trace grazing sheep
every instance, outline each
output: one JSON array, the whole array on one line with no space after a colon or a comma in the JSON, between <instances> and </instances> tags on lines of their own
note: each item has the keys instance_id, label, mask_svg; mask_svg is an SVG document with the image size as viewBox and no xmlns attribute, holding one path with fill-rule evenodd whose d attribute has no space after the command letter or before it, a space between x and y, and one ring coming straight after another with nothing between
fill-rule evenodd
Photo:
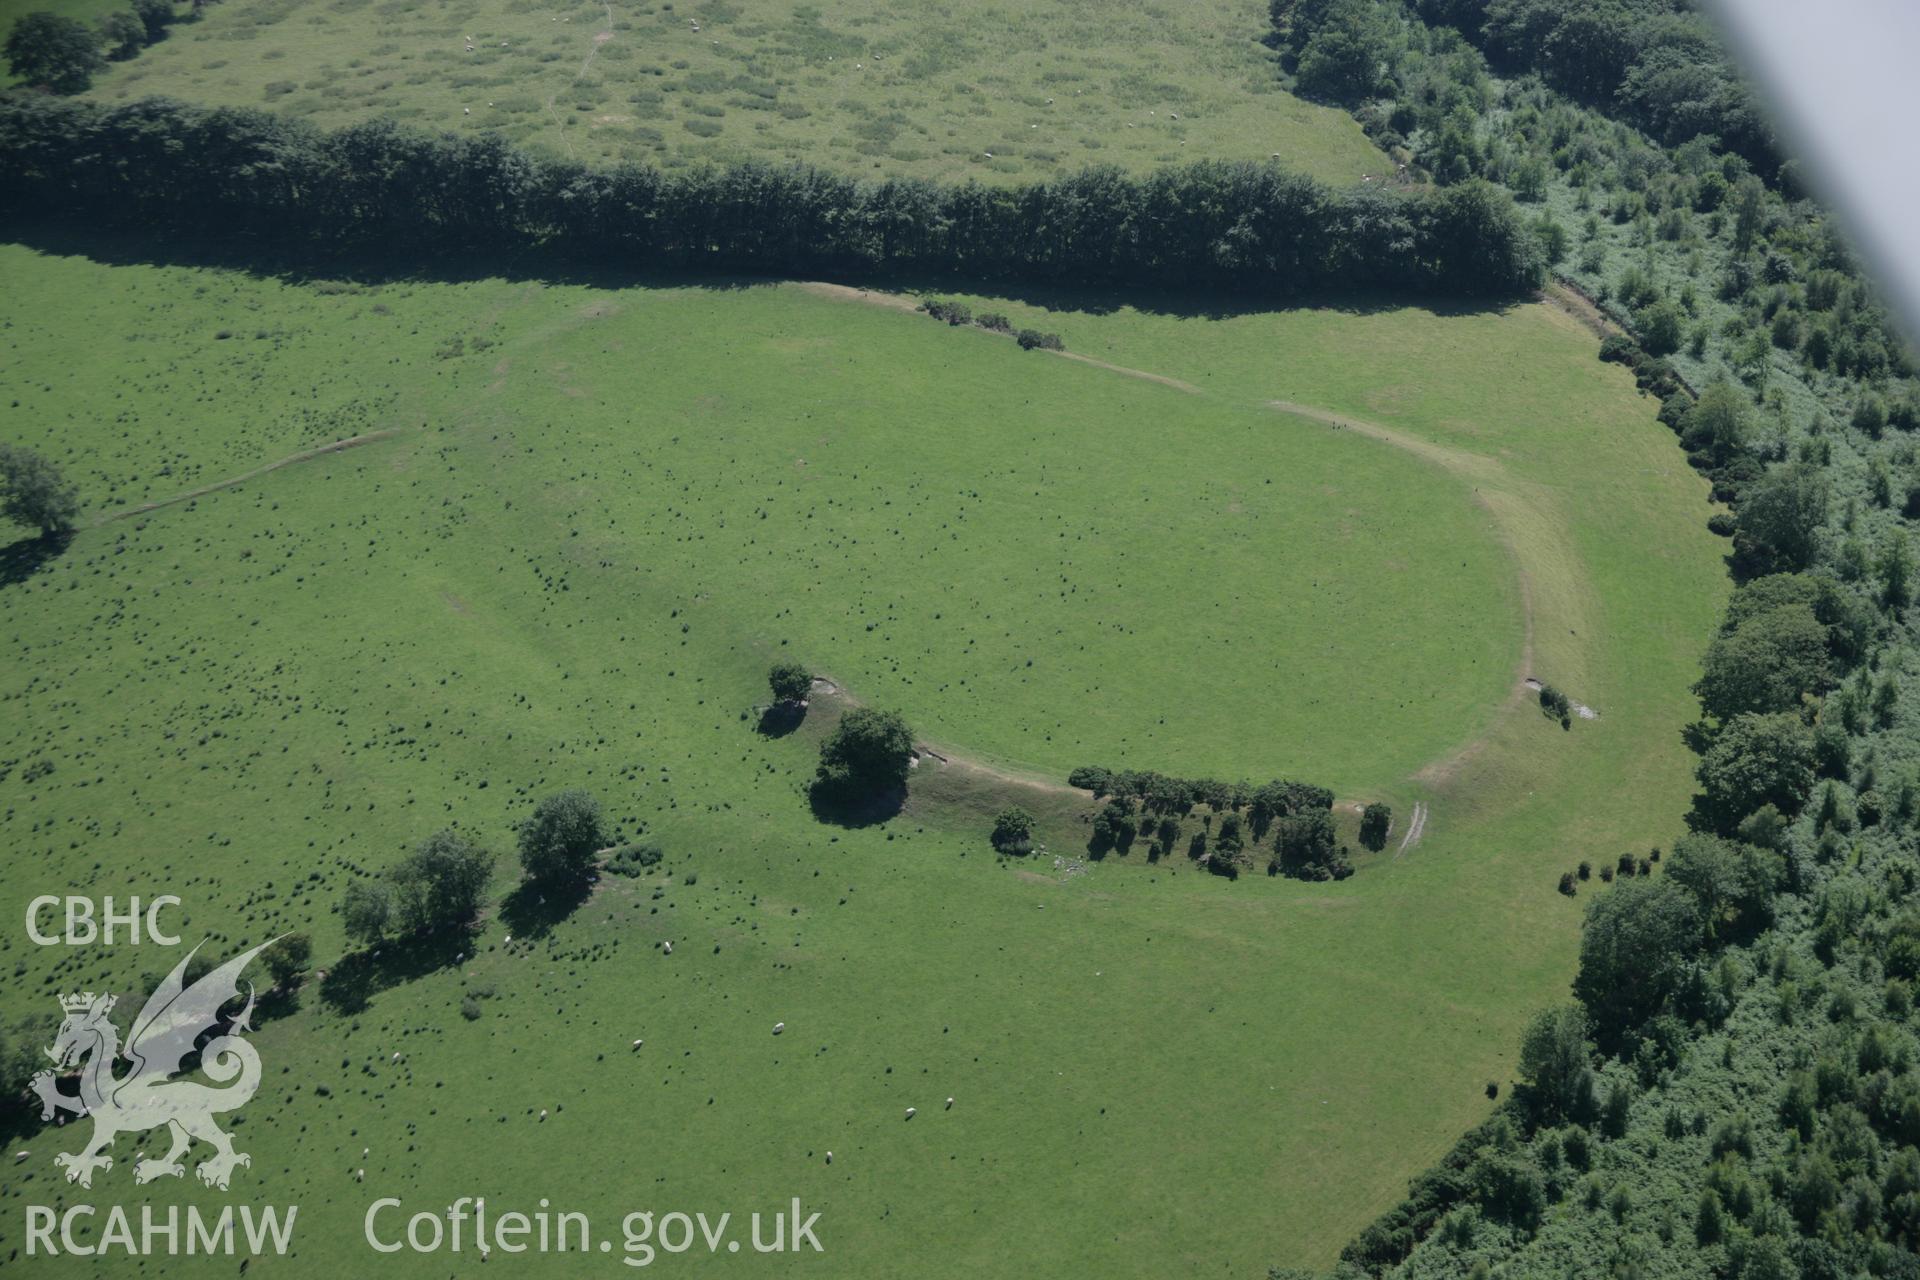
<instances>
[{"instance_id":1,"label":"grazing sheep","mask_svg":"<svg viewBox=\"0 0 1920 1280\"><path fill-rule=\"evenodd\" d=\"M945 1109L950 1110L954 1104L954 1098L950 1096L945 1099Z\"/></svg>"},{"instance_id":2,"label":"grazing sheep","mask_svg":"<svg viewBox=\"0 0 1920 1280\"><path fill-rule=\"evenodd\" d=\"M916 1108L909 1106L905 1112L905 1119L910 1120L916 1115Z\"/></svg>"},{"instance_id":3,"label":"grazing sheep","mask_svg":"<svg viewBox=\"0 0 1920 1280\"><path fill-rule=\"evenodd\" d=\"M826 1163L830 1165L833 1160L833 1153L829 1150L826 1154L825 1159Z\"/></svg>"},{"instance_id":4,"label":"grazing sheep","mask_svg":"<svg viewBox=\"0 0 1920 1280\"><path fill-rule=\"evenodd\" d=\"M670 956L673 952L673 945L671 941L666 941L664 944L664 953Z\"/></svg>"},{"instance_id":5,"label":"grazing sheep","mask_svg":"<svg viewBox=\"0 0 1920 1280\"><path fill-rule=\"evenodd\" d=\"M636 1039L632 1041L631 1049L635 1050L640 1049L644 1044L644 1039Z\"/></svg>"},{"instance_id":6,"label":"grazing sheep","mask_svg":"<svg viewBox=\"0 0 1920 1280\"><path fill-rule=\"evenodd\" d=\"M365 1169L363 1168L358 1169L355 1176L357 1181L363 1182L365 1177Z\"/></svg>"},{"instance_id":7,"label":"grazing sheep","mask_svg":"<svg viewBox=\"0 0 1920 1280\"><path fill-rule=\"evenodd\" d=\"M779 1035L783 1033L785 1028L784 1021L775 1023L772 1029L772 1034Z\"/></svg>"},{"instance_id":8,"label":"grazing sheep","mask_svg":"<svg viewBox=\"0 0 1920 1280\"><path fill-rule=\"evenodd\" d=\"M548 1114L547 1110L543 1108L539 1113L539 1120L543 1122L547 1117Z\"/></svg>"}]
</instances>

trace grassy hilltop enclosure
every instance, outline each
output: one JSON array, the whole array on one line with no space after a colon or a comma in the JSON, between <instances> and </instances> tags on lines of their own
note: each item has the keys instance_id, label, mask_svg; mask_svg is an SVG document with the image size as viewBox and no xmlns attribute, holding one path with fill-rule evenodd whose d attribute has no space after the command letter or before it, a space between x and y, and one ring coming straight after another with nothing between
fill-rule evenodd
<instances>
[{"instance_id":1,"label":"grassy hilltop enclosure","mask_svg":"<svg viewBox=\"0 0 1920 1280\"><path fill-rule=\"evenodd\" d=\"M331 126L381 115L431 128L490 133L580 160L642 159L673 166L754 158L800 160L861 175L1018 180L1107 161L1138 170L1195 158L1264 159L1277 153L1294 168L1343 185L1393 168L1343 111L1305 103L1279 88L1272 53L1259 42L1266 20L1262 0L1207 0L1200 4L1128 6L1061 0L1029 6L976 0L940 6L895 3L535 4L488 0L458 5L248 0L207 6L198 22L176 24L168 39L99 75L94 93L110 101L159 93L216 105L269 106ZM26 10L50 7L41 0L4 0L0 28ZM91 0L58 0L51 7L92 19Z\"/></svg>"},{"instance_id":2,"label":"grassy hilltop enclosure","mask_svg":"<svg viewBox=\"0 0 1920 1280\"><path fill-rule=\"evenodd\" d=\"M299 1206L290 1257L238 1238L245 1277L585 1275L659 1263L704 1275L1285 1280L1920 1280L1920 356L1698 0L946 0L0 0L0 919L1 1259L58 1276L233 1277L234 1257L114 1256L146 1214ZM50 943L32 928L67 893L124 922L127 898L171 894L182 947ZM561 1247L476 1260L477 1197L491 1220L560 1215ZM768 1260L762 1223L790 1211L816 1245Z\"/></svg>"},{"instance_id":3,"label":"grassy hilltop enclosure","mask_svg":"<svg viewBox=\"0 0 1920 1280\"><path fill-rule=\"evenodd\" d=\"M609 289L519 281L308 283L11 246L0 252L5 435L46 452L82 487L87 527L55 558L9 553L0 617L16 658L0 678L0 830L12 855L0 907L15 917L43 884L183 894L186 932L231 950L289 927L313 933L317 977L256 1035L269 1076L242 1132L250 1196L303 1205L295 1275L360 1269L365 1203L565 1200L610 1225L631 1208L752 1212L798 1196L824 1214L815 1274L1262 1274L1271 1261L1323 1263L1486 1109L1526 1015L1565 986L1579 913L1552 885L1563 864L1646 847L1684 810L1686 693L1723 589L1703 491L1623 369L1594 361L1591 336L1540 303L1454 313L1398 304L1213 315L1180 299L970 299L1066 341L1066 356L932 321L893 295L750 282ZM1391 838L1341 884L1208 876L1183 858L1084 855L1090 798L1060 780L1090 762L1237 778L1301 775L1336 787L1347 840L1367 799L1394 804ZM615 842L659 846L610 870L577 907L499 891L470 953L341 965L340 894L449 822L493 848L510 891L512 826L543 794L578 785L599 795ZM806 807L817 743L850 699L903 711L927 745L900 815L866 828L820 824ZM8 1025L71 989L135 988L154 956L28 947L6 935ZM793 733L759 733L769 663L790 655L830 679ZM987 833L1010 799L1035 814L1041 853L997 858ZM1601 714L1562 730L1528 702L1521 676L1540 675ZM6 1186L0 1248L16 1248L21 1200L65 1193L38 1163ZM170 1182L148 1189L160 1204L204 1194ZM1418 805L1425 838L1399 847Z\"/></svg>"}]
</instances>

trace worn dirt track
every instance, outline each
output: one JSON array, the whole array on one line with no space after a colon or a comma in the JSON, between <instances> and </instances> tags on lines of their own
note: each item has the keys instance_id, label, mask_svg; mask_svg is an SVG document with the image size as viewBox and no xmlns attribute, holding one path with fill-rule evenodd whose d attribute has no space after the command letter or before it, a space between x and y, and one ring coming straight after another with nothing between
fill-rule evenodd
<instances>
[{"instance_id":1,"label":"worn dirt track","mask_svg":"<svg viewBox=\"0 0 1920 1280\"><path fill-rule=\"evenodd\" d=\"M339 440L292 454L232 477L195 488L174 496L109 513L97 518L93 523L97 526L150 513L239 485L282 468L398 435L398 429L388 428Z\"/></svg>"}]
</instances>

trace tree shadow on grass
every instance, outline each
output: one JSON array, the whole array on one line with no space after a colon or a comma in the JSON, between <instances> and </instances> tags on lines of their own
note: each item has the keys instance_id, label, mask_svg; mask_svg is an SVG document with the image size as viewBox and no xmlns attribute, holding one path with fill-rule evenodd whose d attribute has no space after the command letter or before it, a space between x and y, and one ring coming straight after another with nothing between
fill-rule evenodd
<instances>
[{"instance_id":1,"label":"tree shadow on grass","mask_svg":"<svg viewBox=\"0 0 1920 1280\"><path fill-rule=\"evenodd\" d=\"M1157 284L1036 282L947 272L811 269L777 274L620 260L617 255L567 253L558 248L523 244L382 251L374 247L317 243L276 244L246 235L213 238L127 228L91 227L18 213L0 214L0 238L47 254L84 257L106 264L210 267L247 272L296 284L343 281L371 285L400 282L456 283L488 280L575 285L602 289L689 288L734 292L770 286L786 280L823 280L859 288L915 295L955 292L985 294L1055 311L1104 315L1130 308L1147 314L1212 319L1278 311L1329 310L1361 316L1412 308L1443 316L1506 312L1538 295L1478 298L1379 288L1329 289L1305 293L1259 292Z\"/></svg>"},{"instance_id":2,"label":"tree shadow on grass","mask_svg":"<svg viewBox=\"0 0 1920 1280\"><path fill-rule=\"evenodd\" d=\"M253 1022L256 1027L298 1013L303 1003L302 994L305 983L301 981L287 986L273 986L259 993L253 1014Z\"/></svg>"},{"instance_id":3,"label":"tree shadow on grass","mask_svg":"<svg viewBox=\"0 0 1920 1280\"><path fill-rule=\"evenodd\" d=\"M776 739L785 737L796 731L804 721L807 713L806 703L773 703L763 710L757 725L757 732L766 737Z\"/></svg>"},{"instance_id":4,"label":"tree shadow on grass","mask_svg":"<svg viewBox=\"0 0 1920 1280\"><path fill-rule=\"evenodd\" d=\"M908 790L903 786L850 794L841 788L829 787L816 782L809 790L810 807L816 819L824 823L851 829L858 829L880 825L897 816L905 806Z\"/></svg>"},{"instance_id":5,"label":"tree shadow on grass","mask_svg":"<svg viewBox=\"0 0 1920 1280\"><path fill-rule=\"evenodd\" d=\"M72 534L62 535L43 535L19 540L0 549L0 589L24 582L59 556L71 542Z\"/></svg>"},{"instance_id":6,"label":"tree shadow on grass","mask_svg":"<svg viewBox=\"0 0 1920 1280\"><path fill-rule=\"evenodd\" d=\"M451 966L469 951L472 939L471 929L460 928L400 939L389 939L372 948L348 954L327 971L318 988L320 1001L338 1013L361 1012L377 993Z\"/></svg>"},{"instance_id":7,"label":"tree shadow on grass","mask_svg":"<svg viewBox=\"0 0 1920 1280\"><path fill-rule=\"evenodd\" d=\"M574 912L590 896L595 880L583 878L572 883L552 884L525 882L506 896L500 908L499 917L513 937L537 938L545 935Z\"/></svg>"}]
</instances>

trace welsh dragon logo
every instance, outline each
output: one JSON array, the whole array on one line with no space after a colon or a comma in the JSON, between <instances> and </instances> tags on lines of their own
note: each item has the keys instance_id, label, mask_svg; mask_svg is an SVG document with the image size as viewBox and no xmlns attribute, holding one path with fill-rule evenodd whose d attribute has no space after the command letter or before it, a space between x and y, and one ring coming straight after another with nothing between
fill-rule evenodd
<instances>
[{"instance_id":1,"label":"welsh dragon logo","mask_svg":"<svg viewBox=\"0 0 1920 1280\"><path fill-rule=\"evenodd\" d=\"M48 1055L62 1072L84 1061L77 1098L58 1092L56 1070L41 1070L31 1083L41 1101L43 1122L64 1111L94 1119L93 1136L83 1151L54 1156L69 1181L90 1188L94 1171L113 1165L105 1151L121 1133L136 1134L166 1126L172 1145L162 1158L138 1160L134 1170L136 1184L185 1173L182 1160L196 1139L213 1147L215 1152L195 1168L198 1178L209 1186L226 1190L234 1167L251 1164L249 1155L234 1150L232 1137L214 1123L214 1115L238 1109L254 1096L261 1080L261 1064L254 1047L240 1037L249 1027L255 1001L252 983L247 984L245 1007L231 1019L221 1017L222 1007L239 998L239 975L267 943L228 961L189 986L184 977L198 946L158 985L135 1020L124 1048L109 1015L117 997L86 992L59 998L65 1017ZM215 1088L191 1079L174 1079L197 1051L200 1072L225 1087ZM116 1078L116 1060L123 1057L132 1064L131 1072Z\"/></svg>"}]
</instances>

